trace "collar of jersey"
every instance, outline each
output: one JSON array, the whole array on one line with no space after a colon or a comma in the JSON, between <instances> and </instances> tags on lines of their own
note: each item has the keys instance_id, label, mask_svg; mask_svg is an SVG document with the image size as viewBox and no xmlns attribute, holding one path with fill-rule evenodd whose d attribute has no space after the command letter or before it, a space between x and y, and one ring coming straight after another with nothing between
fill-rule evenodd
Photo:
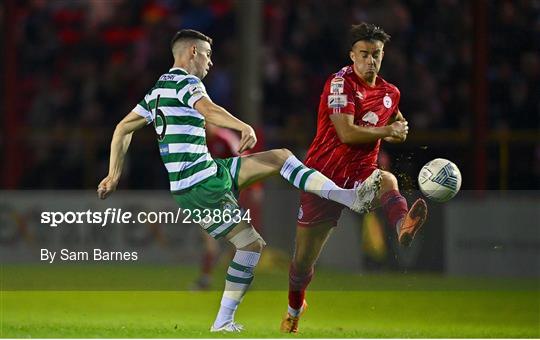
<instances>
[{"instance_id":1,"label":"collar of jersey","mask_svg":"<svg viewBox=\"0 0 540 340\"><path fill-rule=\"evenodd\" d=\"M187 75L188 73L187 71L183 69L178 67L174 67L169 70L169 73L178 74Z\"/></svg>"}]
</instances>

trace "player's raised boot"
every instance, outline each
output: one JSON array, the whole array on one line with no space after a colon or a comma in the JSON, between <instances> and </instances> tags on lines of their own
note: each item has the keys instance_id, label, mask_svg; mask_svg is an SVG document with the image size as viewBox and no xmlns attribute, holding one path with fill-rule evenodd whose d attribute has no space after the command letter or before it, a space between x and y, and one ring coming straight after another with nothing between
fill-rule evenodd
<instances>
[{"instance_id":1,"label":"player's raised boot","mask_svg":"<svg viewBox=\"0 0 540 340\"><path fill-rule=\"evenodd\" d=\"M350 209L358 213L365 213L371 210L372 202L378 194L380 190L382 181L382 177L380 169L375 169L370 176L365 179L356 189L356 193L357 195L356 199Z\"/></svg>"},{"instance_id":2,"label":"player's raised boot","mask_svg":"<svg viewBox=\"0 0 540 340\"><path fill-rule=\"evenodd\" d=\"M210 328L210 332L241 332L244 328L242 325L238 324L233 321L231 321L218 328L217 328L213 326Z\"/></svg>"},{"instance_id":3,"label":"player's raised boot","mask_svg":"<svg viewBox=\"0 0 540 340\"><path fill-rule=\"evenodd\" d=\"M401 225L399 229L398 236L399 243L403 246L409 246L416 234L421 228L425 221L427 216L427 207L426 203L423 199L419 198L413 204L407 214L403 219Z\"/></svg>"},{"instance_id":4,"label":"player's raised boot","mask_svg":"<svg viewBox=\"0 0 540 340\"><path fill-rule=\"evenodd\" d=\"M287 313L287 314L284 318L281 323L280 329L282 332L289 333L297 333L298 331L298 325L300 317L304 314L308 306L306 301L304 299L299 315L295 317L293 316L288 312Z\"/></svg>"}]
</instances>

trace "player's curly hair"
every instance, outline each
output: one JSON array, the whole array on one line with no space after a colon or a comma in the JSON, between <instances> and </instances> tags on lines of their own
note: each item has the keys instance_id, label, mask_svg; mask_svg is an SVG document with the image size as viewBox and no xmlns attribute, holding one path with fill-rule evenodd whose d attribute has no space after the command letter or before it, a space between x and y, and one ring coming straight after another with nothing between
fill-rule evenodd
<instances>
[{"instance_id":1,"label":"player's curly hair","mask_svg":"<svg viewBox=\"0 0 540 340\"><path fill-rule=\"evenodd\" d=\"M171 49L173 49L176 42L186 39L192 39L206 41L211 45L212 45L212 39L206 35L198 31L190 29L183 29L179 31L173 36L173 37L171 41Z\"/></svg>"},{"instance_id":2,"label":"player's curly hair","mask_svg":"<svg viewBox=\"0 0 540 340\"><path fill-rule=\"evenodd\" d=\"M350 44L351 48L356 42L361 41L373 41L377 40L382 42L384 44L390 40L391 36L385 32L382 28L373 24L363 22L357 25L352 25L350 31Z\"/></svg>"}]
</instances>

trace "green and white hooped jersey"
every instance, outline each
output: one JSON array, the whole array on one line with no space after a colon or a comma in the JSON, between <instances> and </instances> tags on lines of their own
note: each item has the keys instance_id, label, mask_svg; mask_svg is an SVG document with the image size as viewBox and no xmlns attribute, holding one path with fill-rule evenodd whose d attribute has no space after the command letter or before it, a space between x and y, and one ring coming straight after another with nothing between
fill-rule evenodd
<instances>
[{"instance_id":1,"label":"green and white hooped jersey","mask_svg":"<svg viewBox=\"0 0 540 340\"><path fill-rule=\"evenodd\" d=\"M133 110L135 112L146 119L149 124L153 122L159 145L160 154L169 175L170 189L173 193L187 189L204 180L216 174L217 166L207 149L205 130L205 118L192 107L202 96L208 96L205 88L200 79L195 76L189 74L181 68L171 68L168 73L162 75L154 86Z\"/></svg>"}]
</instances>

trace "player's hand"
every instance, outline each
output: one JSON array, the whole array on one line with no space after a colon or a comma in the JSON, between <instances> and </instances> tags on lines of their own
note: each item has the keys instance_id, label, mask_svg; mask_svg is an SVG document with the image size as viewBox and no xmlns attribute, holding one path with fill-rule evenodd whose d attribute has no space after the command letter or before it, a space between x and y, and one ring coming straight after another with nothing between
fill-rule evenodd
<instances>
[{"instance_id":1,"label":"player's hand","mask_svg":"<svg viewBox=\"0 0 540 340\"><path fill-rule=\"evenodd\" d=\"M102 199L106 199L111 193L115 191L119 180L115 180L109 175L103 179L98 186L97 193L99 198Z\"/></svg>"},{"instance_id":2,"label":"player's hand","mask_svg":"<svg viewBox=\"0 0 540 340\"><path fill-rule=\"evenodd\" d=\"M398 140L403 141L406 139L408 132L409 128L408 127L408 122L405 120L394 121L390 126L390 134L389 139L394 140Z\"/></svg>"},{"instance_id":3,"label":"player's hand","mask_svg":"<svg viewBox=\"0 0 540 340\"><path fill-rule=\"evenodd\" d=\"M246 150L253 148L257 142L257 138L255 132L252 127L246 124L244 128L241 131L241 138L239 147L238 152L241 153Z\"/></svg>"},{"instance_id":4,"label":"player's hand","mask_svg":"<svg viewBox=\"0 0 540 340\"><path fill-rule=\"evenodd\" d=\"M383 140L386 142L395 144L396 143L401 143L405 141L406 139L406 137L401 138L395 137L385 137Z\"/></svg>"}]
</instances>

